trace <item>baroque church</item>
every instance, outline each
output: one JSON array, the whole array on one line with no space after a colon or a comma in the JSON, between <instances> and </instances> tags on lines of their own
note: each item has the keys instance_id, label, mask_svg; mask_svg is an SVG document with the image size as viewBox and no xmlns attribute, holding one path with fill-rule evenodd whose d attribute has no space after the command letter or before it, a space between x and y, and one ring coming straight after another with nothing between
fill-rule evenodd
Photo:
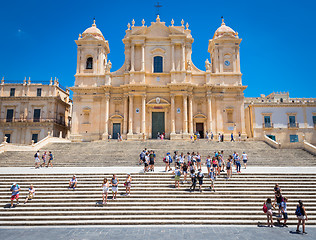
<instances>
[{"instance_id":1,"label":"baroque church","mask_svg":"<svg viewBox=\"0 0 316 240\"><path fill-rule=\"evenodd\" d=\"M111 63L108 57L110 50L109 42L105 38L94 22L91 27L85 30L76 41L77 47L77 68L75 78L75 84L71 89L73 93L73 109L71 141L90 141L106 139L110 136L116 139L119 133L124 139L131 140L157 138L157 134L164 133L166 138L173 140L182 139L189 139L193 133L199 132L201 137L211 133L215 135L220 133L228 136L232 133L236 134L240 132L243 139L247 137L245 125L244 96L243 92L247 87L242 85L239 49L241 40L236 32L225 24L224 20L209 41L207 49L211 57L205 61L205 69L201 70L196 67L191 59L193 38L188 24L184 25L183 19L180 26L174 25L174 21L168 26L157 17L148 27L143 19L141 26L135 26L134 19L128 26L123 42L125 46L125 61L122 67L116 71L111 72Z\"/></svg>"}]
</instances>

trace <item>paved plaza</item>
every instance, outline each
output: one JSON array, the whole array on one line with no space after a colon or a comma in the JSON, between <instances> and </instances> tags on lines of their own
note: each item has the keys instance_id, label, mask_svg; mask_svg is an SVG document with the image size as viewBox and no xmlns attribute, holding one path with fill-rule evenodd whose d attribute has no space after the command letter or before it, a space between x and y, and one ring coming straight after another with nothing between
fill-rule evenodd
<instances>
[{"instance_id":1,"label":"paved plaza","mask_svg":"<svg viewBox=\"0 0 316 240\"><path fill-rule=\"evenodd\" d=\"M276 227L272 228L262 227L246 227L224 226L207 226L184 226L162 227L158 226L130 227L123 226L111 227L72 227L68 228L60 227L52 227L20 228L16 227L12 228L0 228L0 238L3 240L14 240L18 239L29 240L35 240L39 239L52 240L62 239L69 240L76 240L91 239L95 240L102 239L120 240L125 239L140 239L144 240L149 239L151 240L156 239L214 239L222 240L227 239L231 240L235 239L250 240L254 239L258 240L263 239L302 239L306 240L311 239L315 239L316 235L316 228L307 226L307 235L298 234L294 231L297 229L293 226L286 228L282 228Z\"/></svg>"}]
</instances>

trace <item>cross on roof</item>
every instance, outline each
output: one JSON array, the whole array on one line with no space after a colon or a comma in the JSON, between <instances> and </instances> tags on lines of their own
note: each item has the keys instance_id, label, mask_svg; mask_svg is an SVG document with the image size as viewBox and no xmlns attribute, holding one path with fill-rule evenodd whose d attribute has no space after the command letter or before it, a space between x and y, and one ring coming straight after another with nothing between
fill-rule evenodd
<instances>
[{"instance_id":1,"label":"cross on roof","mask_svg":"<svg viewBox=\"0 0 316 240\"><path fill-rule=\"evenodd\" d=\"M158 1L156 5L154 5L156 9L157 13L156 14L157 16L161 14L159 14L159 9L163 6L161 5L160 4Z\"/></svg>"}]
</instances>

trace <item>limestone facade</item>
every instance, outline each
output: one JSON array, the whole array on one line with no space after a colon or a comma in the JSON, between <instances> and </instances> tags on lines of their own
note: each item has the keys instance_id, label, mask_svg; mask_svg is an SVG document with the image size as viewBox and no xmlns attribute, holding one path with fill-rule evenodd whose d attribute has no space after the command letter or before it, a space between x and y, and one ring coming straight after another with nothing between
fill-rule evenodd
<instances>
[{"instance_id":1,"label":"limestone facade","mask_svg":"<svg viewBox=\"0 0 316 240\"><path fill-rule=\"evenodd\" d=\"M65 138L69 134L72 108L72 102L69 98L69 90L64 89L59 84L57 79L48 81L31 82L31 80L17 81L9 81L2 79L0 86L0 138L1 140L5 138L8 143L31 144L33 139L35 143L48 135L59 137L60 135Z\"/></svg>"},{"instance_id":2,"label":"limestone facade","mask_svg":"<svg viewBox=\"0 0 316 240\"><path fill-rule=\"evenodd\" d=\"M191 58L193 38L189 26L182 21L180 26L174 25L174 21L168 26L158 18L147 27L143 19L141 26L136 26L134 21L128 25L123 42L125 46L125 61L122 67L116 71L111 72L112 63L107 59L110 52L109 44L94 22L92 26L83 32L76 41L77 47L77 69L75 77L75 84L71 89L73 93L73 116L71 136L72 141L89 141L103 139L107 139L110 134L115 139L118 132L127 140L150 138L156 138L158 133L165 133L166 138L175 139L187 139L195 132L199 131L202 138L207 132L215 134L224 133L228 137L232 133L236 134L241 133L243 138L246 138L244 102L244 96L243 92L246 88L242 83L240 65L239 47L241 40L236 32L226 25L223 21L208 44L210 59L205 61L205 70L198 69L193 63Z\"/></svg>"},{"instance_id":3,"label":"limestone facade","mask_svg":"<svg viewBox=\"0 0 316 240\"><path fill-rule=\"evenodd\" d=\"M292 144L297 142L301 142L305 140L310 143L316 145L316 98L290 98L288 92L283 93L272 93L267 96L262 95L257 98L245 98L245 109L246 131L249 138L258 139L263 139L263 136L266 135L280 143L284 146L291 146L287 144Z\"/></svg>"}]
</instances>

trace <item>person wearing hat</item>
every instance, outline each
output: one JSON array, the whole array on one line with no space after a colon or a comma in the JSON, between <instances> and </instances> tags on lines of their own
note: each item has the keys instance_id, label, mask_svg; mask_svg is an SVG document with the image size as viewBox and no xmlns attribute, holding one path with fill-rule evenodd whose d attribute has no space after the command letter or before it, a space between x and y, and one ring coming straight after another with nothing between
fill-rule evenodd
<instances>
[{"instance_id":1,"label":"person wearing hat","mask_svg":"<svg viewBox=\"0 0 316 240\"><path fill-rule=\"evenodd\" d=\"M70 179L69 184L69 188L68 189L74 188L72 189L75 190L77 184L77 180L76 175L72 175L74 176Z\"/></svg>"},{"instance_id":2,"label":"person wearing hat","mask_svg":"<svg viewBox=\"0 0 316 240\"><path fill-rule=\"evenodd\" d=\"M127 175L126 180L124 184L126 188L126 196L129 196L130 195L130 191L132 179L130 173L127 173Z\"/></svg>"},{"instance_id":3,"label":"person wearing hat","mask_svg":"<svg viewBox=\"0 0 316 240\"><path fill-rule=\"evenodd\" d=\"M11 193L12 191L11 198L11 207L10 205L11 209L13 206L13 202L15 198L16 200L18 205L19 203L19 191L21 190L18 184L17 183L13 183L10 189Z\"/></svg>"}]
</instances>

